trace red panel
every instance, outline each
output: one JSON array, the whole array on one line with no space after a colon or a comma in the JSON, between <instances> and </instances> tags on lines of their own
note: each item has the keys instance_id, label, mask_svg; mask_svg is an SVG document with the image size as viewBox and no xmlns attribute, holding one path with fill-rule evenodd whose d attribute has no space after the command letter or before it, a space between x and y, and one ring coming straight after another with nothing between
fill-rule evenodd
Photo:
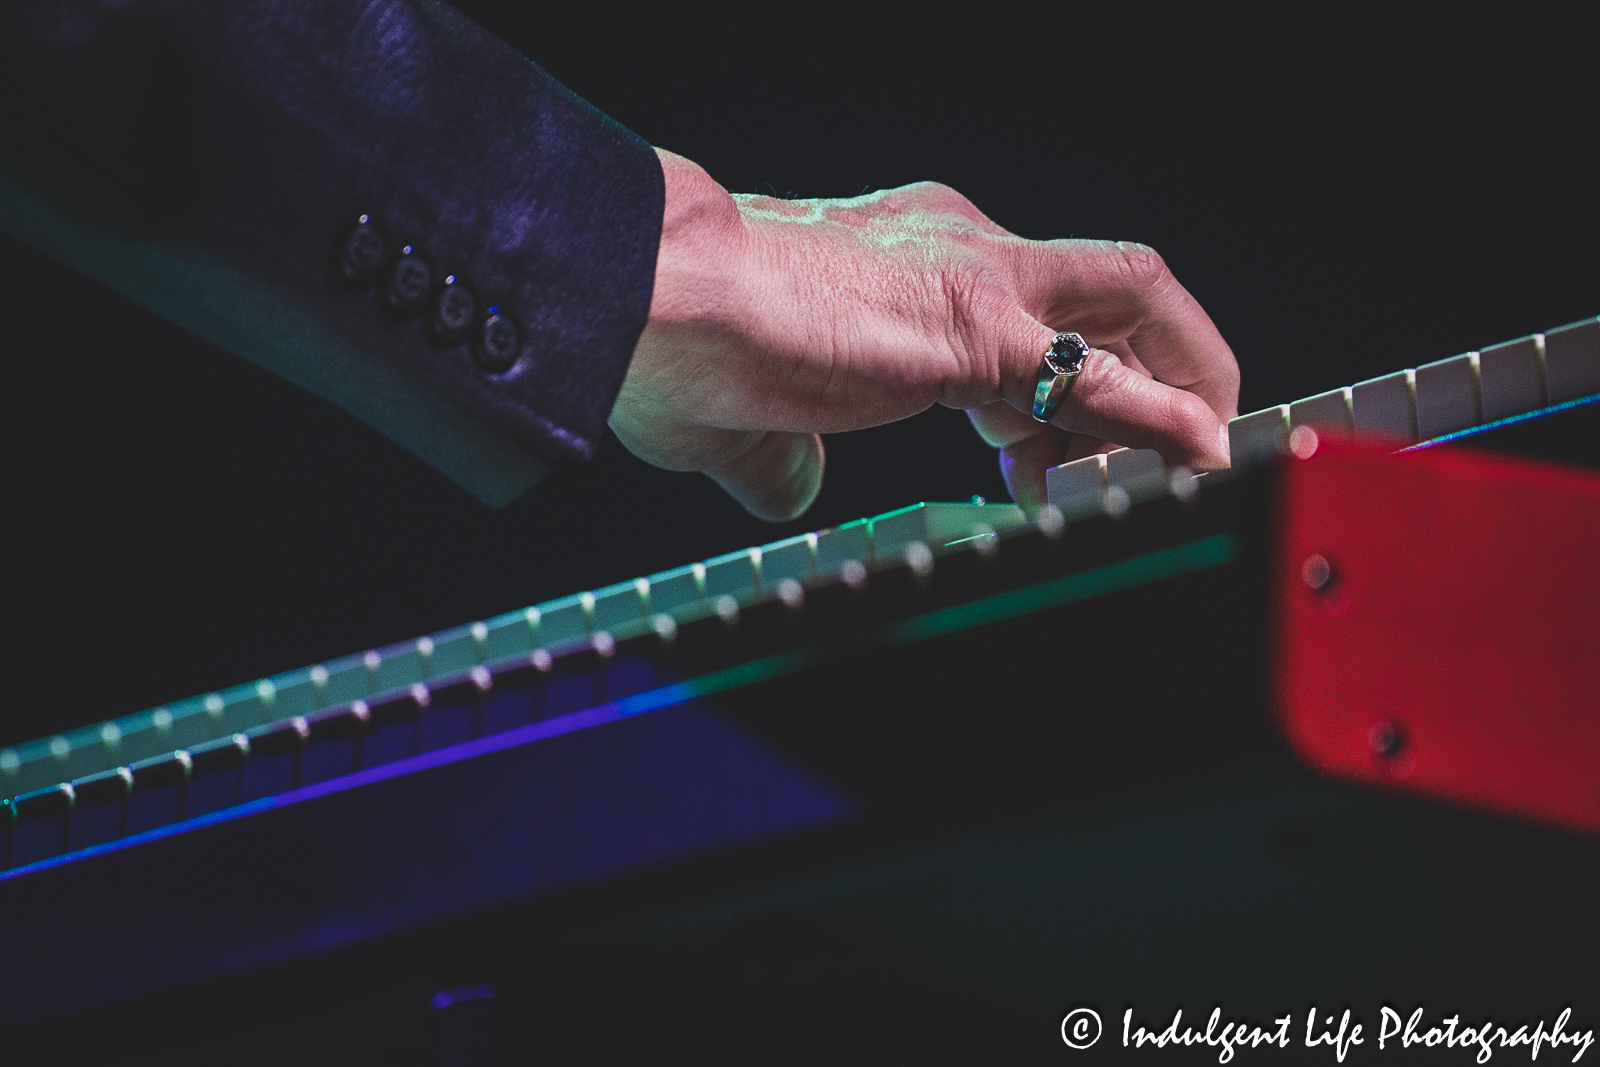
<instances>
[{"instance_id":1,"label":"red panel","mask_svg":"<svg viewBox=\"0 0 1600 1067\"><path fill-rule=\"evenodd\" d=\"M1335 777L1428 795L1600 833L1600 475L1467 452L1438 449L1395 456L1369 446L1322 440L1308 459L1283 459L1273 593L1278 624L1275 683L1279 721L1293 749L1316 769ZM1317 555L1331 562L1332 581L1318 591Z\"/></svg>"}]
</instances>

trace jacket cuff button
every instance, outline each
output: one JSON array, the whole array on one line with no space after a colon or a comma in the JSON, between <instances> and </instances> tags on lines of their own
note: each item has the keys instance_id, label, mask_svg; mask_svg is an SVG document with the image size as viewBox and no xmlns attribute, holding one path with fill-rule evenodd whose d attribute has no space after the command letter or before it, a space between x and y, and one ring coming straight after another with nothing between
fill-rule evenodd
<instances>
[{"instance_id":1,"label":"jacket cuff button","mask_svg":"<svg viewBox=\"0 0 1600 1067\"><path fill-rule=\"evenodd\" d=\"M390 271L385 291L386 300L396 310L407 312L417 310L425 300L433 285L433 269L424 257L411 244L400 249L400 254Z\"/></svg>"},{"instance_id":2,"label":"jacket cuff button","mask_svg":"<svg viewBox=\"0 0 1600 1067\"><path fill-rule=\"evenodd\" d=\"M470 289L455 275L445 277L443 285L434 301L429 323L432 332L442 341L457 341L464 337L471 327L477 311L477 301Z\"/></svg>"},{"instance_id":3,"label":"jacket cuff button","mask_svg":"<svg viewBox=\"0 0 1600 1067\"><path fill-rule=\"evenodd\" d=\"M490 307L478 324L473 336L473 350L476 361L486 370L493 373L500 373L509 369L516 361L520 354L522 341L519 327L513 318L498 307Z\"/></svg>"},{"instance_id":4,"label":"jacket cuff button","mask_svg":"<svg viewBox=\"0 0 1600 1067\"><path fill-rule=\"evenodd\" d=\"M375 223L370 215L363 214L358 217L355 225L346 233L339 247L339 268L344 277L353 282L367 282L376 277L383 264L388 252L388 241L382 231Z\"/></svg>"}]
</instances>

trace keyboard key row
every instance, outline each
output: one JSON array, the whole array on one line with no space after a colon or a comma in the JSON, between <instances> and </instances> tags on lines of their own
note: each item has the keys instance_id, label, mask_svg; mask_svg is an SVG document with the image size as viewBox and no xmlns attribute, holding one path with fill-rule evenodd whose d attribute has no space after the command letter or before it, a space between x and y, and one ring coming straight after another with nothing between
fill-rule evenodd
<instances>
[{"instance_id":1,"label":"keyboard key row","mask_svg":"<svg viewBox=\"0 0 1600 1067\"><path fill-rule=\"evenodd\" d=\"M913 541L937 548L976 535L1021 524L1025 517L1014 504L923 504L568 597L383 648L368 651L0 751L0 795L18 795L183 750L191 751L268 725L314 718L318 713L446 676L462 676L476 666L548 647L558 648L598 633L620 634L648 629L656 616L710 612L723 596L738 601L765 595L787 580L805 584L837 575L849 564L873 565L879 558L897 557Z\"/></svg>"},{"instance_id":2,"label":"keyboard key row","mask_svg":"<svg viewBox=\"0 0 1600 1067\"><path fill-rule=\"evenodd\" d=\"M1400 371L1284 405L1240 416L1229 423L1231 453L1235 467L1266 461L1285 452L1292 429L1306 425L1321 432L1358 433L1387 437L1405 445L1434 440L1465 430L1600 393L1600 320L1599 316L1474 352Z\"/></svg>"},{"instance_id":3,"label":"keyboard key row","mask_svg":"<svg viewBox=\"0 0 1600 1067\"><path fill-rule=\"evenodd\" d=\"M1233 467L1244 468L1286 454L1293 429L1303 426L1337 434L1363 433L1410 445L1600 393L1600 316L1467 354L1400 371L1286 404L1242 415L1228 423ZM1106 506L1107 494L1117 490L1136 501L1161 486L1162 461L1153 450L1121 449L1054 467L1047 472L1048 501L1068 516Z\"/></svg>"}]
</instances>

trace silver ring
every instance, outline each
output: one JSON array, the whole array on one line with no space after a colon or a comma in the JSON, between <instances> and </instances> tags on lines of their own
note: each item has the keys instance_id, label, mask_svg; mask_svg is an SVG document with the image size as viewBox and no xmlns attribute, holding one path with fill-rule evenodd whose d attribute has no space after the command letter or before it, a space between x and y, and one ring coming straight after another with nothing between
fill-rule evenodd
<instances>
[{"instance_id":1,"label":"silver ring","mask_svg":"<svg viewBox=\"0 0 1600 1067\"><path fill-rule=\"evenodd\" d=\"M1079 334L1072 332L1063 332L1056 335L1043 357L1038 374L1032 409L1033 418L1041 422L1048 422L1080 373L1091 349Z\"/></svg>"}]
</instances>

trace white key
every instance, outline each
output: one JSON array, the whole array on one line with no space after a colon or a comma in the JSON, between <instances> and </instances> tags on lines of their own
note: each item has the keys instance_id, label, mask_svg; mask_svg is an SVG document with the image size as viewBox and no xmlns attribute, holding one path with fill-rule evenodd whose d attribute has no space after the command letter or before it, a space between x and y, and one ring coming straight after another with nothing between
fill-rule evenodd
<instances>
[{"instance_id":1,"label":"white key","mask_svg":"<svg viewBox=\"0 0 1600 1067\"><path fill-rule=\"evenodd\" d=\"M1409 444L1418 440L1415 406L1414 371L1408 369L1359 383L1351 388L1351 406L1354 426L1357 432L1364 431L1398 438Z\"/></svg>"},{"instance_id":2,"label":"white key","mask_svg":"<svg viewBox=\"0 0 1600 1067\"><path fill-rule=\"evenodd\" d=\"M1119 486L1135 501L1153 498L1170 492L1163 460L1155 450L1123 448L1106 454L1106 486Z\"/></svg>"},{"instance_id":3,"label":"white key","mask_svg":"<svg viewBox=\"0 0 1600 1067\"><path fill-rule=\"evenodd\" d=\"M1583 320L1545 333L1544 340L1548 403L1555 404L1600 393L1600 316Z\"/></svg>"},{"instance_id":4,"label":"white key","mask_svg":"<svg viewBox=\"0 0 1600 1067\"><path fill-rule=\"evenodd\" d=\"M702 599L704 587L704 564L695 563L648 577L650 610L654 613L669 613L681 608L696 604Z\"/></svg>"},{"instance_id":5,"label":"white key","mask_svg":"<svg viewBox=\"0 0 1600 1067\"><path fill-rule=\"evenodd\" d=\"M873 562L892 561L902 557L908 545L922 543L937 551L949 544L970 539L978 530L1002 530L1026 523L1026 516L1020 507L1005 503L954 503L921 503L873 518L870 522Z\"/></svg>"},{"instance_id":6,"label":"white key","mask_svg":"<svg viewBox=\"0 0 1600 1067\"><path fill-rule=\"evenodd\" d=\"M718 596L727 595L737 597L754 594L759 589L759 549L744 549L705 561L704 586L704 597L714 601Z\"/></svg>"},{"instance_id":7,"label":"white key","mask_svg":"<svg viewBox=\"0 0 1600 1067\"><path fill-rule=\"evenodd\" d=\"M1107 486L1106 475L1106 455L1096 454L1049 469L1046 473L1048 502L1068 513L1088 502L1098 505Z\"/></svg>"},{"instance_id":8,"label":"white key","mask_svg":"<svg viewBox=\"0 0 1600 1067\"><path fill-rule=\"evenodd\" d=\"M1479 355L1480 391L1483 421L1488 422L1537 410L1545 405L1538 336L1534 335L1483 349Z\"/></svg>"},{"instance_id":9,"label":"white key","mask_svg":"<svg viewBox=\"0 0 1600 1067\"><path fill-rule=\"evenodd\" d=\"M764 587L775 588L782 581L789 579L805 583L811 581L815 575L817 539L816 533L808 533L763 546L760 570L761 583Z\"/></svg>"},{"instance_id":10,"label":"white key","mask_svg":"<svg viewBox=\"0 0 1600 1067\"><path fill-rule=\"evenodd\" d=\"M552 645L582 637L589 632L590 614L593 606L586 610L583 597L581 593L541 605L540 628L540 640L543 645ZM439 659L443 651L442 641L434 658Z\"/></svg>"},{"instance_id":11,"label":"white key","mask_svg":"<svg viewBox=\"0 0 1600 1067\"><path fill-rule=\"evenodd\" d=\"M1290 404L1290 423L1293 428L1307 426L1339 436L1347 435L1353 431L1352 406L1352 388L1347 387L1322 393Z\"/></svg>"},{"instance_id":12,"label":"white key","mask_svg":"<svg viewBox=\"0 0 1600 1067\"><path fill-rule=\"evenodd\" d=\"M1231 419L1228 425L1229 441L1232 467L1242 468L1273 459L1286 453L1290 425L1288 405L1280 405Z\"/></svg>"},{"instance_id":13,"label":"white key","mask_svg":"<svg viewBox=\"0 0 1600 1067\"><path fill-rule=\"evenodd\" d=\"M638 580L621 583L595 591L592 612L592 622L594 629L610 632L632 624L640 624L645 620L649 585L648 581Z\"/></svg>"},{"instance_id":14,"label":"white key","mask_svg":"<svg viewBox=\"0 0 1600 1067\"><path fill-rule=\"evenodd\" d=\"M983 504L969 503L941 503L927 504L922 507L923 526L920 540L936 549L943 545L972 538L982 528L1001 531L1027 523L1027 515L1016 504L988 502ZM878 555L877 528L874 524L874 556ZM892 548L895 553L903 552L905 545Z\"/></svg>"},{"instance_id":15,"label":"white key","mask_svg":"<svg viewBox=\"0 0 1600 1067\"><path fill-rule=\"evenodd\" d=\"M1481 422L1478 398L1478 353L1464 355L1419 366L1415 370L1415 390L1418 440L1426 441L1477 425Z\"/></svg>"},{"instance_id":16,"label":"white key","mask_svg":"<svg viewBox=\"0 0 1600 1067\"><path fill-rule=\"evenodd\" d=\"M819 579L837 576L846 562L853 560L863 564L871 561L871 545L869 520L861 519L841 526L817 532L816 572Z\"/></svg>"}]
</instances>

